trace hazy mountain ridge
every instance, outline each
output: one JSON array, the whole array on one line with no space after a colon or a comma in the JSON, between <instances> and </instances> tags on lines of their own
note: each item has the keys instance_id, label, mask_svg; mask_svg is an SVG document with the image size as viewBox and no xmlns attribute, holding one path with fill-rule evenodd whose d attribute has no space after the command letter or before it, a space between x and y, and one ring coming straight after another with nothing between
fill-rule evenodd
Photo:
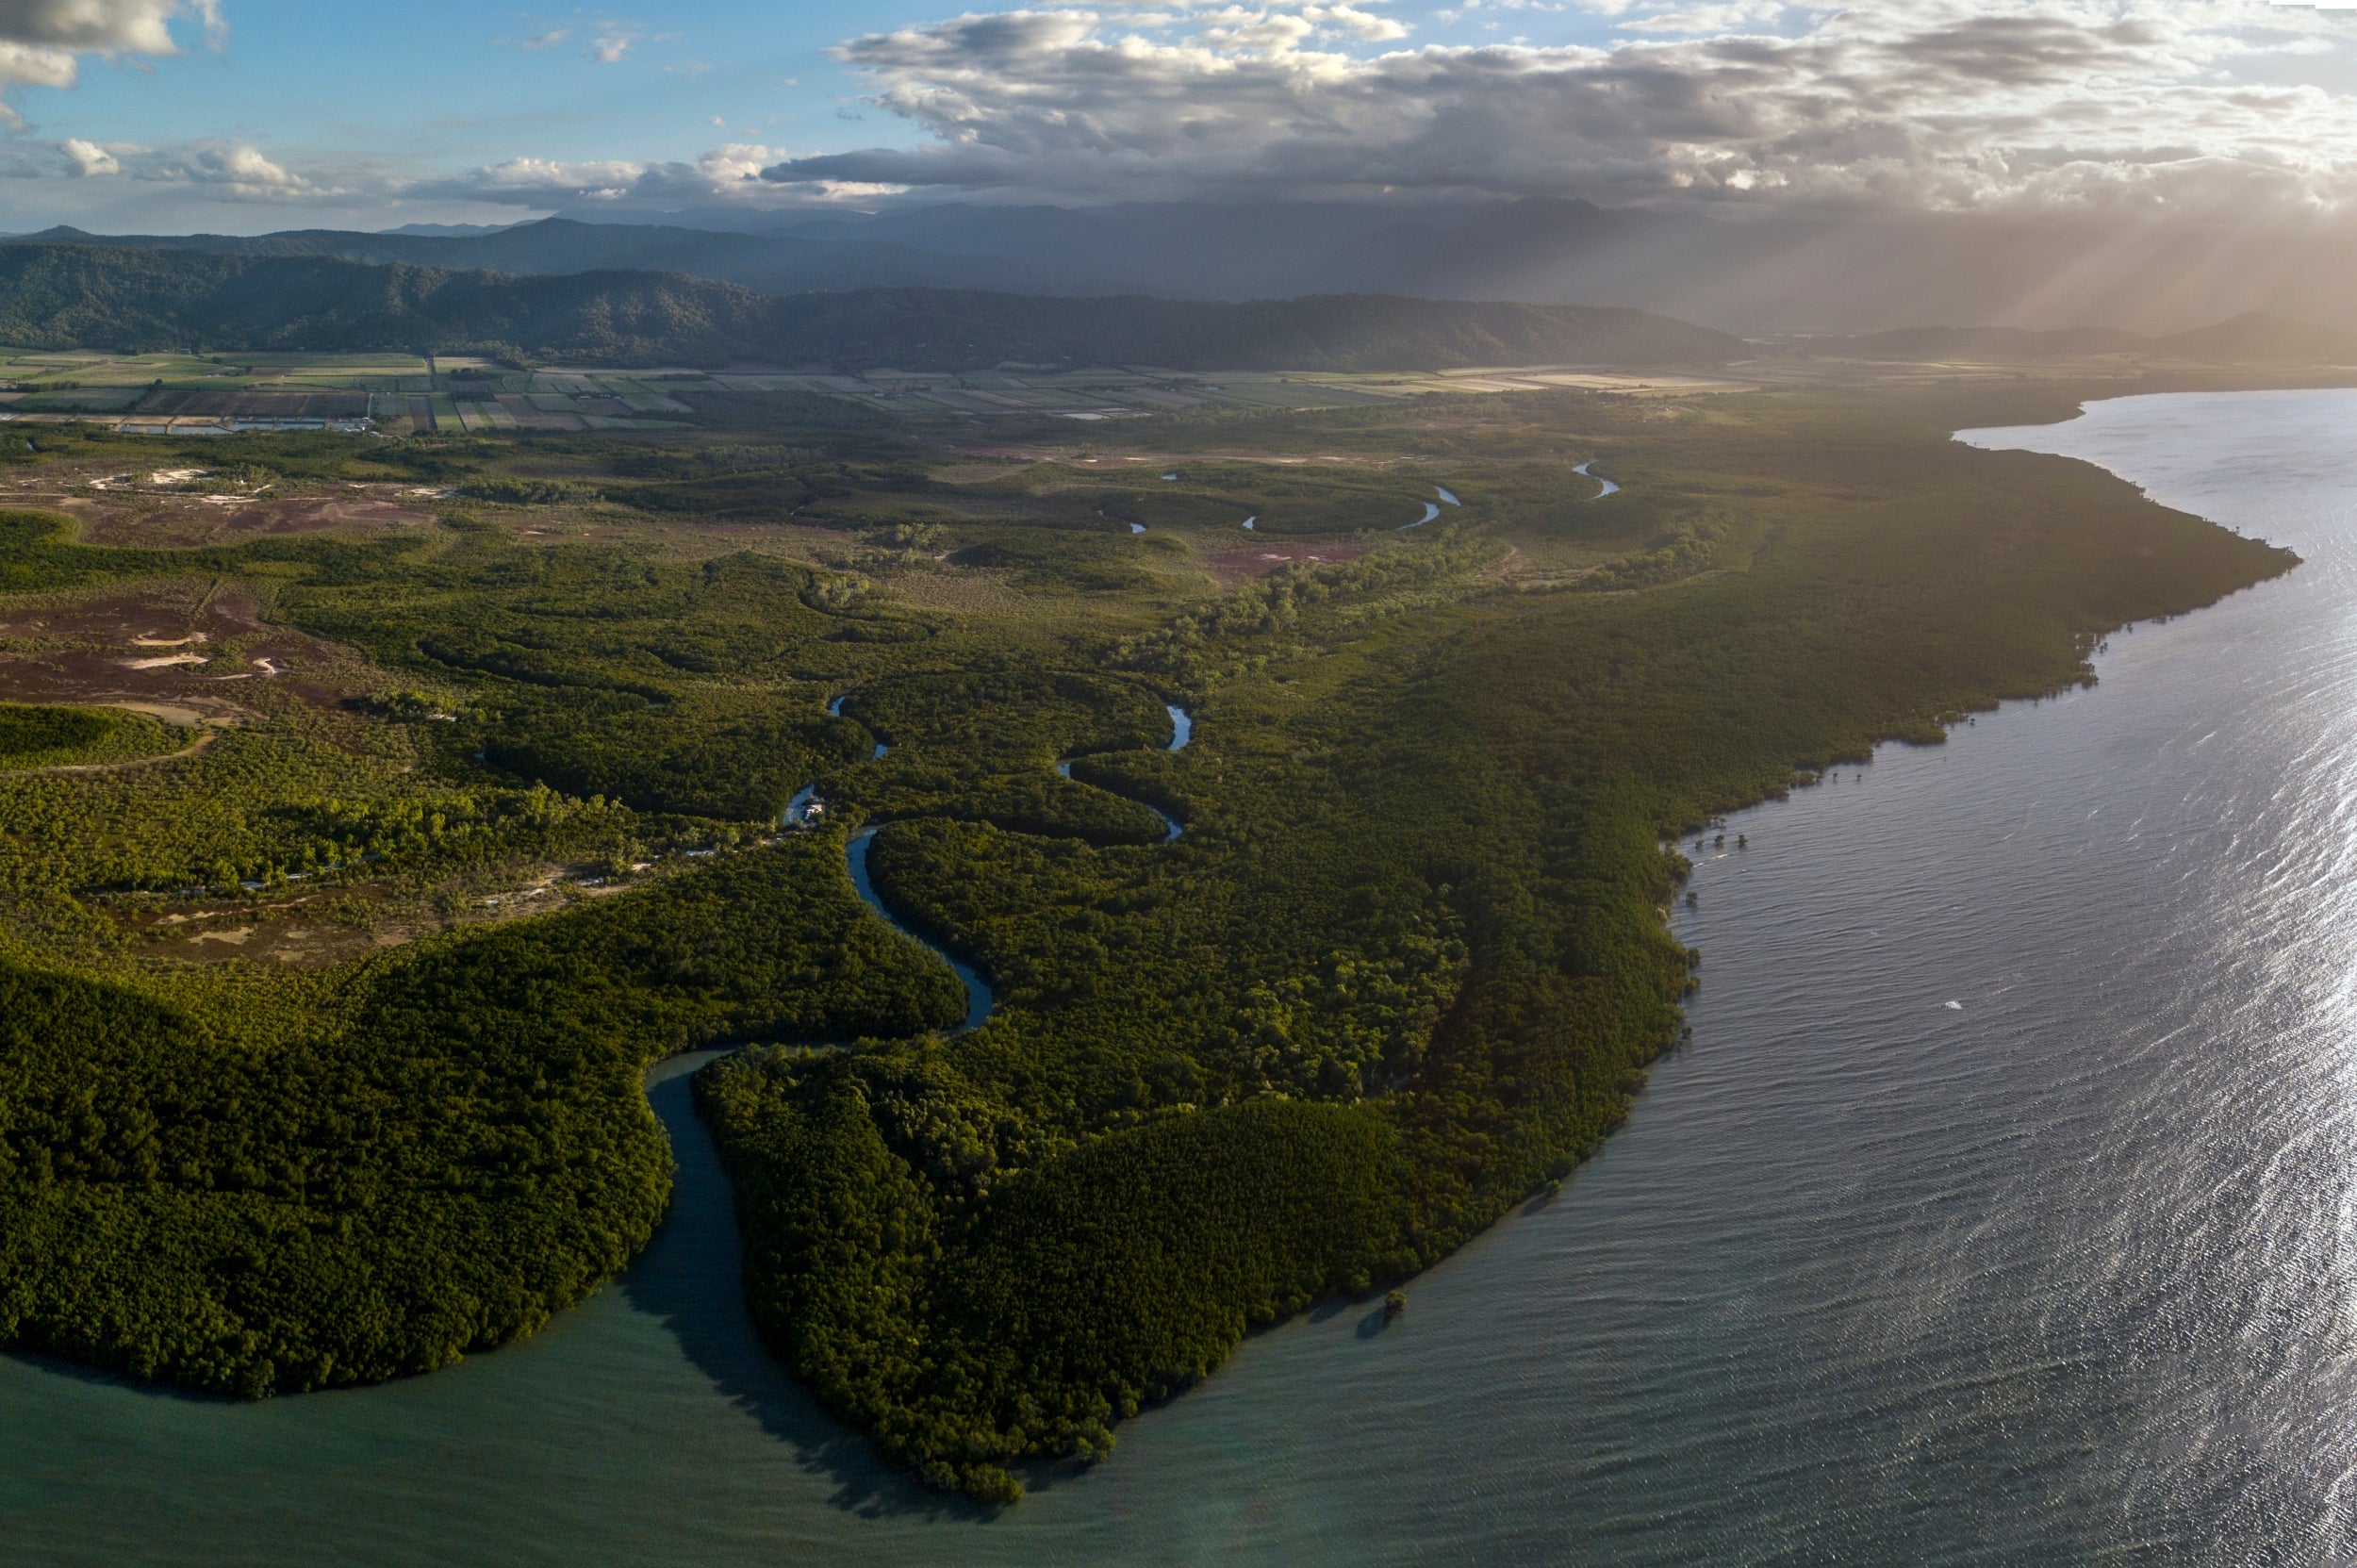
<instances>
[{"instance_id":1,"label":"hazy mountain ridge","mask_svg":"<svg viewBox=\"0 0 2357 1568\"><path fill-rule=\"evenodd\" d=\"M2091 220L1933 214L1792 213L1734 217L1537 198L1473 203L1139 203L1090 208L941 205L814 217L690 210L673 223L624 224L561 217L481 234L373 234L314 229L261 236L94 236L59 228L23 241L246 255L332 256L371 263L557 274L617 269L680 272L775 294L904 286L1058 295L1137 294L1235 301L1337 293L1616 306L1649 310L1746 335L1870 333L1944 320L2042 331L2104 328L2165 337L2243 312L2269 312L2357 333L2357 232L2164 224L2124 229Z\"/></svg>"},{"instance_id":2,"label":"hazy mountain ridge","mask_svg":"<svg viewBox=\"0 0 2357 1568\"><path fill-rule=\"evenodd\" d=\"M2105 327L2164 337L2250 311L2313 321L2337 331L2357 332L2357 227L2269 228L2178 221L2124 226L2093 216L2029 218L1978 214L1791 211L1751 215L1602 207L1582 200L1537 198L1460 205L1242 206L1139 204L1091 210L936 206L789 230L1035 261L1050 254L1085 256L1143 289L1242 298L1343 290L1445 298L1568 302L1650 309L1749 336L1884 331L1941 320L2043 330Z\"/></svg>"},{"instance_id":3,"label":"hazy mountain ridge","mask_svg":"<svg viewBox=\"0 0 2357 1568\"><path fill-rule=\"evenodd\" d=\"M525 276L361 262L311 255L228 255L170 248L124 249L52 242L0 245L0 339L32 347L215 347L242 350L486 352L612 365L831 364L849 368L965 369L1010 361L1157 365L1173 369L1426 370L1508 363L1715 364L1748 355L1740 338L1633 310L1343 296L1233 304L1134 298L1065 299L983 292L892 289L775 297L709 279L638 271Z\"/></svg>"},{"instance_id":4,"label":"hazy mountain ridge","mask_svg":"<svg viewBox=\"0 0 2357 1568\"><path fill-rule=\"evenodd\" d=\"M379 265L402 264L459 271L484 270L520 274L563 274L613 270L681 272L778 294L879 287L931 287L1068 294L1134 292L1065 264L945 254L872 240L757 236L668 225L588 223L559 218L471 234L291 230L259 236L103 236L61 226L9 241L246 256L319 256Z\"/></svg>"}]
</instances>

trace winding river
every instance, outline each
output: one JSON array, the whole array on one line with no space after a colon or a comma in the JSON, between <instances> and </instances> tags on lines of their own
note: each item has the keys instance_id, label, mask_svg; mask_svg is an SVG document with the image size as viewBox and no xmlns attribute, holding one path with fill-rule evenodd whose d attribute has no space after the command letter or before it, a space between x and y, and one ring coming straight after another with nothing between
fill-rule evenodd
<instances>
[{"instance_id":1,"label":"winding river","mask_svg":"<svg viewBox=\"0 0 2357 1568\"><path fill-rule=\"evenodd\" d=\"M942 944L903 921L886 906L874 889L867 860L878 829L870 827L854 834L847 843L846 856L849 873L860 899L894 928L928 948L949 964L964 988L967 1002L965 1015L954 1032L965 1032L987 1021L995 1008L995 993L978 971Z\"/></svg>"},{"instance_id":2,"label":"winding river","mask_svg":"<svg viewBox=\"0 0 2357 1568\"><path fill-rule=\"evenodd\" d=\"M867 863L877 827L857 832L847 843L847 867L857 895L892 927L934 951L950 966L965 990L967 1013L954 1032L969 1032L988 1020L995 1007L995 994L981 974L954 952L894 913L876 892ZM1165 749L1176 752L1190 744L1193 727L1192 716L1175 704L1163 704L1172 723L1173 737ZM1164 844L1177 840L1184 829L1173 817L1147 802L1138 801L1161 819L1166 830ZM815 786L804 786L788 808L786 821L797 821L816 792ZM1056 762L1057 774L1069 780L1073 758ZM837 697L828 711L836 713L843 699ZM882 756L886 749L879 744L874 755Z\"/></svg>"},{"instance_id":3,"label":"winding river","mask_svg":"<svg viewBox=\"0 0 2357 1568\"><path fill-rule=\"evenodd\" d=\"M1594 458L1574 468L1572 471L1595 480L1602 487L1591 500L1600 500L1618 492L1622 487L1615 482L1591 472Z\"/></svg>"},{"instance_id":4,"label":"winding river","mask_svg":"<svg viewBox=\"0 0 2357 1568\"><path fill-rule=\"evenodd\" d=\"M1173 753L1188 746L1192 735L1193 718L1187 711L1174 704L1163 704L1172 724L1172 738L1165 749ZM1165 830L1164 844L1175 841L1184 834L1184 828L1173 816L1148 801L1136 799L1135 803L1143 805L1162 821ZM1056 773L1069 781L1075 758L1063 758L1055 763Z\"/></svg>"},{"instance_id":5,"label":"winding river","mask_svg":"<svg viewBox=\"0 0 2357 1568\"><path fill-rule=\"evenodd\" d=\"M2083 456L2137 480L2161 499L2299 549L2307 566L2206 611L2112 637L2096 687L1985 716L1939 748L1902 749L1730 822L1726 850L1705 844L1679 933L1706 953L1689 1048L1659 1064L1629 1123L1574 1180L1409 1285L1407 1315L1329 1306L1255 1338L1202 1387L1122 1427L1115 1458L992 1519L911 1487L820 1414L751 1338L724 1181L686 1100L684 1058L651 1084L682 1165L673 1219L622 1279L530 1341L410 1383L247 1406L190 1399L25 1359L0 1359L0 1519L10 1560L51 1565L564 1564L2330 1564L2357 1557L2357 392L2288 392L2121 399L2068 424L1968 437Z\"/></svg>"}]
</instances>

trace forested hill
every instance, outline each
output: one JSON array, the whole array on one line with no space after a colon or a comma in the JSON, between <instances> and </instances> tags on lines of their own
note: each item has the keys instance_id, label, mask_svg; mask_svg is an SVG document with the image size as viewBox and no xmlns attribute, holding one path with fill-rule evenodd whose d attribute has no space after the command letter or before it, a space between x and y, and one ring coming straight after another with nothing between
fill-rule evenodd
<instances>
[{"instance_id":1,"label":"forested hill","mask_svg":"<svg viewBox=\"0 0 2357 1568\"><path fill-rule=\"evenodd\" d=\"M535 276L357 263L326 256L252 256L52 244L0 245L0 342L59 348L479 352L610 365L829 364L843 368L972 369L1006 362L1153 365L1181 370L1278 369L1357 371L1541 363L1708 364L1745 356L1741 338L1638 310L1338 295L1236 304L1129 297L1050 298L900 288L779 297L679 273L618 272Z\"/></svg>"},{"instance_id":2,"label":"forested hill","mask_svg":"<svg viewBox=\"0 0 2357 1568\"><path fill-rule=\"evenodd\" d=\"M550 219L486 234L446 235L299 230L262 235L99 236L64 226L21 237L21 242L263 256L324 256L376 265L396 264L521 274L564 274L610 270L674 272L739 285L771 294L882 287L954 288L1059 295L1111 294L1149 287L1133 278L1125 286L1074 260L1090 253L1076 247L1058 259L955 254L849 237L762 236L667 225L593 223ZM1217 289L1159 291L1217 296Z\"/></svg>"}]
</instances>

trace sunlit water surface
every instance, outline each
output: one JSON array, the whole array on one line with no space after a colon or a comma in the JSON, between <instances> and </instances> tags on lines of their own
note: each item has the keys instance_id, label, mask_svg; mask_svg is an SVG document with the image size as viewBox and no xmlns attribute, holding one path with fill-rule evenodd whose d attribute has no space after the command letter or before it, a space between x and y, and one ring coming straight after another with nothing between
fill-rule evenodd
<instances>
[{"instance_id":1,"label":"sunlit water surface","mask_svg":"<svg viewBox=\"0 0 2357 1568\"><path fill-rule=\"evenodd\" d=\"M1705 856L1680 932L1707 954L1689 1048L1662 1064L1627 1129L1550 1205L1516 1217L1416 1284L1399 1324L1351 1306L1257 1337L1207 1386L1124 1428L1116 1458L993 1519L943 1508L882 1472L775 1369L746 1327L724 1187L676 1076L655 1088L684 1168L675 1219L628 1277L533 1341L406 1385L245 1407L183 1399L22 1360L0 1362L0 1557L38 1564L1249 1563L2324 1563L2357 1550L2357 392L2124 399L2069 425L1971 437L2096 460L2174 503L2299 549L2306 567L2211 610L2113 637L2098 688L1984 717L1943 748L1902 750L1732 823L1751 848Z\"/></svg>"}]
</instances>

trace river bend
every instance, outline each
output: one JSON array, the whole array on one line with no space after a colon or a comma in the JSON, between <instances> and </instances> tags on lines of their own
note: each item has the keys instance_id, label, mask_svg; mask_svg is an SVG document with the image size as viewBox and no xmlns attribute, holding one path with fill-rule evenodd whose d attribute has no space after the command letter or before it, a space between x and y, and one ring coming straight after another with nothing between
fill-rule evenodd
<instances>
[{"instance_id":1,"label":"river bend","mask_svg":"<svg viewBox=\"0 0 2357 1568\"><path fill-rule=\"evenodd\" d=\"M846 845L847 869L858 896L879 916L897 930L932 950L952 967L965 992L967 1011L954 1032L965 1032L986 1022L996 1008L995 993L978 970L943 944L931 937L889 908L875 889L867 862L878 828L869 827L852 835ZM1165 749L1174 752L1186 748L1193 735L1193 716L1176 704L1163 704L1172 724L1172 738ZM799 791L787 808L786 822L802 821L805 809L817 793L815 784ZM1177 840L1185 830L1172 816L1148 802L1139 801L1164 824L1164 844ZM1056 773L1069 780L1073 758L1056 762ZM873 754L882 757L887 749L879 743ZM843 700L838 698L829 710L833 713Z\"/></svg>"}]
</instances>

